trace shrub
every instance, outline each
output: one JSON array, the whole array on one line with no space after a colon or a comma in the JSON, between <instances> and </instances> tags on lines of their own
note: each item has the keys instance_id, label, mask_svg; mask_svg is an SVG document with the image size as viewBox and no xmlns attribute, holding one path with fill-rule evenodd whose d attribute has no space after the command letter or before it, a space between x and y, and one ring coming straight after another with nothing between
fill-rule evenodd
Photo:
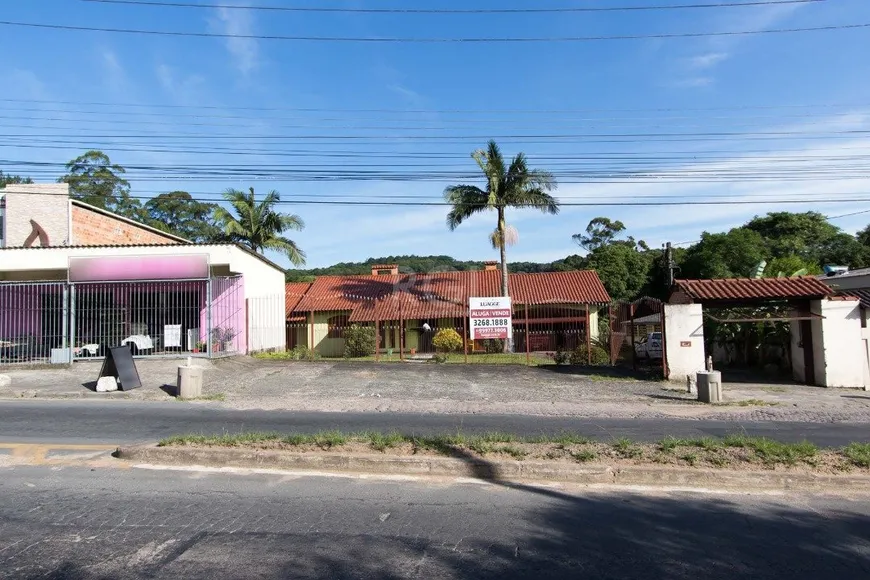
<instances>
[{"instance_id":1,"label":"shrub","mask_svg":"<svg viewBox=\"0 0 870 580\"><path fill-rule=\"evenodd\" d=\"M556 365L562 365L566 364L569 360L569 354L560 347L555 351L553 358Z\"/></svg>"},{"instance_id":2,"label":"shrub","mask_svg":"<svg viewBox=\"0 0 870 580\"><path fill-rule=\"evenodd\" d=\"M437 363L446 363L449 357L450 356L446 353L440 352L433 355L433 360Z\"/></svg>"},{"instance_id":3,"label":"shrub","mask_svg":"<svg viewBox=\"0 0 870 580\"><path fill-rule=\"evenodd\" d=\"M609 366L611 362L608 352L603 348L596 345L592 345L591 350L591 366ZM585 344L580 344L570 355L570 363L573 365L590 365L590 358Z\"/></svg>"},{"instance_id":4,"label":"shrub","mask_svg":"<svg viewBox=\"0 0 870 580\"><path fill-rule=\"evenodd\" d=\"M314 360L318 358L320 354L304 345L298 345L292 349L287 353L288 357L293 360Z\"/></svg>"},{"instance_id":5,"label":"shrub","mask_svg":"<svg viewBox=\"0 0 870 580\"><path fill-rule=\"evenodd\" d=\"M345 330L344 335L345 342L344 353L344 358L352 358L368 356L375 353L376 345L376 337L374 327L354 324Z\"/></svg>"},{"instance_id":6,"label":"shrub","mask_svg":"<svg viewBox=\"0 0 870 580\"><path fill-rule=\"evenodd\" d=\"M462 348L463 342L461 337L458 332L451 328L446 329L442 329L437 332L432 340L432 344L439 352L444 353L456 352Z\"/></svg>"},{"instance_id":7,"label":"shrub","mask_svg":"<svg viewBox=\"0 0 870 580\"><path fill-rule=\"evenodd\" d=\"M489 354L493 354L500 353L504 352L504 339L484 339L483 341L485 352Z\"/></svg>"}]
</instances>

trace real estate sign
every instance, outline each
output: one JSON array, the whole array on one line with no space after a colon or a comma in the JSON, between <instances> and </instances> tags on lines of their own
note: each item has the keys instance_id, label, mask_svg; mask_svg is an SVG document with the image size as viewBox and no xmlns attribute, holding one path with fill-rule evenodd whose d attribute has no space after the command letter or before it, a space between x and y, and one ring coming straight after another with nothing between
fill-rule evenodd
<instances>
[{"instance_id":1,"label":"real estate sign","mask_svg":"<svg viewBox=\"0 0 870 580\"><path fill-rule=\"evenodd\" d=\"M511 297L471 297L469 301L470 335L471 340L490 339L508 339L512 326L512 318Z\"/></svg>"}]
</instances>

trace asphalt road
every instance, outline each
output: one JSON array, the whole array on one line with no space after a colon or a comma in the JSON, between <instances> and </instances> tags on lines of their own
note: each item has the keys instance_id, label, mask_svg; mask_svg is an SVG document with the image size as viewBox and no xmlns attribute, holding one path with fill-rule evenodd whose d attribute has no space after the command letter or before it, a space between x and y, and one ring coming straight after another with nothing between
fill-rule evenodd
<instances>
[{"instance_id":1,"label":"asphalt road","mask_svg":"<svg viewBox=\"0 0 870 580\"><path fill-rule=\"evenodd\" d=\"M22 467L0 470L0 577L11 579L75 579L356 578L376 579L411 578L532 578L690 580L748 578L834 580L866 578L870 572L870 500L793 495L780 497L733 494L582 491L564 487L509 487L497 484L418 482L148 470Z\"/></svg>"},{"instance_id":2,"label":"asphalt road","mask_svg":"<svg viewBox=\"0 0 870 580\"><path fill-rule=\"evenodd\" d=\"M339 429L350 432L369 431L397 431L410 434L505 432L521 435L555 434L567 431L601 439L628 437L638 441L657 441L669 435L682 437L721 436L729 433L740 432L787 441L809 440L823 446L840 446L855 441L870 441L870 427L866 424L830 423L744 422L668 419L599 419L531 416L402 414L396 413L333 413L231 410L209 405L174 402L164 403L116 401L10 401L0 401L0 442L102 443L125 444L154 441L168 436L188 433L217 434L247 431L310 432Z\"/></svg>"}]
</instances>

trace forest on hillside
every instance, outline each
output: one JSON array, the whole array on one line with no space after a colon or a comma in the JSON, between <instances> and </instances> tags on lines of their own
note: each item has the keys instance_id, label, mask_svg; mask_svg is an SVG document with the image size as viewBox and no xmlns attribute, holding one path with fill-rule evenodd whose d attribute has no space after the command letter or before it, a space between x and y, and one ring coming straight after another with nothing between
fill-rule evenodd
<instances>
[{"instance_id":1,"label":"forest on hillside","mask_svg":"<svg viewBox=\"0 0 870 580\"><path fill-rule=\"evenodd\" d=\"M870 266L870 226L852 236L834 224L825 216L817 212L772 212L724 232L703 232L699 240L685 247L675 247L673 253L677 278L717 278L762 276L775 277L820 273L825 265L847 266L853 269ZM551 263L508 262L510 272L542 272L593 269L597 271L609 293L616 300L626 300L644 296L665 297L667 293L667 272L663 249L649 247L644 241L633 238L621 222L602 217L592 219L584 231L573 236L573 240L584 253L572 254ZM370 274L372 264L399 264L401 272L418 273L457 270L483 269L482 261L461 261L448 256L426 256L405 255L371 258L363 262L344 262L325 268L288 270L287 281L310 281L321 275Z\"/></svg>"}]
</instances>

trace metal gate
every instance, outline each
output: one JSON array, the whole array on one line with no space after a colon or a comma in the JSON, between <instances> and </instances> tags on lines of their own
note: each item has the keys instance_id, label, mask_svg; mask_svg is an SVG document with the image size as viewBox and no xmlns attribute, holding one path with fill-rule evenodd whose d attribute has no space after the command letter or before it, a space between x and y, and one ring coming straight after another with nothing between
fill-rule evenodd
<instances>
[{"instance_id":1,"label":"metal gate","mask_svg":"<svg viewBox=\"0 0 870 580\"><path fill-rule=\"evenodd\" d=\"M222 356L245 352L247 342L244 297L241 277L223 277L208 280L92 283L47 282L43 283L0 283L0 364L26 363L30 364L47 363L62 364L75 360L102 357L110 346L128 345L135 356Z\"/></svg>"},{"instance_id":2,"label":"metal gate","mask_svg":"<svg viewBox=\"0 0 870 580\"><path fill-rule=\"evenodd\" d=\"M643 297L632 302L616 302L610 306L610 352L613 365L631 368L635 371L644 371L656 376L665 376L666 362L666 338L664 330L664 309L662 301L651 297Z\"/></svg>"}]
</instances>

